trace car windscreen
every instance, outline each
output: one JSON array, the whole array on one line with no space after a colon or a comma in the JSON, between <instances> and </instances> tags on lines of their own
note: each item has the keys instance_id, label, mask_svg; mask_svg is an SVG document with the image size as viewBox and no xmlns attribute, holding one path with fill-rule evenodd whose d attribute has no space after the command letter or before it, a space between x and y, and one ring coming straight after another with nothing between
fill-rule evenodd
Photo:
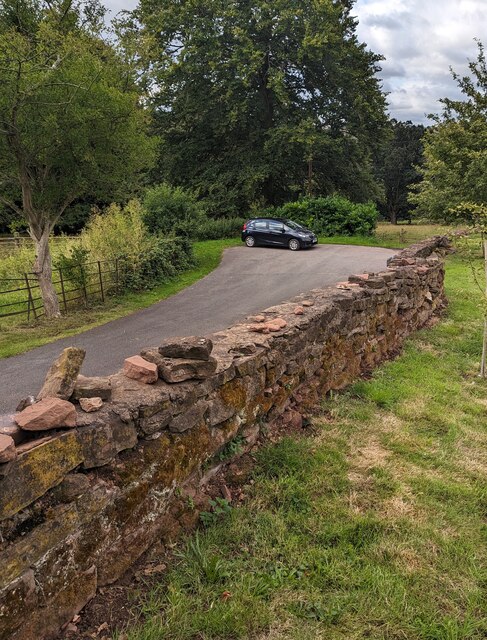
<instances>
[{"instance_id":1,"label":"car windscreen","mask_svg":"<svg viewBox=\"0 0 487 640\"><path fill-rule=\"evenodd\" d=\"M306 229L302 226L295 222L290 220L285 220L284 223L290 228L294 230L301 231L305 231Z\"/></svg>"}]
</instances>

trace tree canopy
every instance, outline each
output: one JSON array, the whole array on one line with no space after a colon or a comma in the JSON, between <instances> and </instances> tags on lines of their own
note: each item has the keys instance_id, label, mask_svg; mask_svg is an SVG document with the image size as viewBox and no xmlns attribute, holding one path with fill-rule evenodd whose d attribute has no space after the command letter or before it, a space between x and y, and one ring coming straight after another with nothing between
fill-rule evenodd
<instances>
[{"instance_id":1,"label":"tree canopy","mask_svg":"<svg viewBox=\"0 0 487 640\"><path fill-rule=\"evenodd\" d=\"M384 201L380 206L381 213L394 224L401 220L410 219L414 207L409 200L410 187L418 182L421 177L419 170L423 156L423 150L422 139L426 130L422 124L414 124L409 121L403 122L392 119L390 126L391 131L380 153L378 164L378 174L384 185Z\"/></svg>"},{"instance_id":2,"label":"tree canopy","mask_svg":"<svg viewBox=\"0 0 487 640\"><path fill-rule=\"evenodd\" d=\"M0 10L0 201L28 221L30 234L36 242L37 256L34 270L38 275L47 315L57 315L57 300L51 284L51 265L48 242L49 234L68 206L84 197L123 198L132 190L141 171L151 164L154 144L147 135L147 113L142 107L132 70L114 46L101 37L103 10L95 0L5 0Z\"/></svg>"},{"instance_id":3,"label":"tree canopy","mask_svg":"<svg viewBox=\"0 0 487 640\"><path fill-rule=\"evenodd\" d=\"M307 0L297 3L291 0L196 0L177 2L170 0L142 0L132 17L134 30L139 26L147 48L157 132L162 136L157 180L195 189L199 195L208 199L219 213L241 213L254 204L278 204L302 194L315 195L340 191L356 200L365 200L378 196L380 189L373 175L371 157L386 123L384 94L375 75L381 58L357 40L355 19L351 13L354 1Z\"/></svg>"},{"instance_id":4,"label":"tree canopy","mask_svg":"<svg viewBox=\"0 0 487 640\"><path fill-rule=\"evenodd\" d=\"M419 212L433 219L448 219L456 209L456 217L462 208L471 210L473 205L481 207L487 203L487 67L483 44L479 42L477 59L469 63L470 75L460 76L456 73L452 73L463 95L462 99L456 100L445 98L441 101L444 107L442 114L434 118L436 124L426 134L424 140L425 161L421 170L422 178L415 193L411 197L411 201L417 205Z\"/></svg>"}]
</instances>

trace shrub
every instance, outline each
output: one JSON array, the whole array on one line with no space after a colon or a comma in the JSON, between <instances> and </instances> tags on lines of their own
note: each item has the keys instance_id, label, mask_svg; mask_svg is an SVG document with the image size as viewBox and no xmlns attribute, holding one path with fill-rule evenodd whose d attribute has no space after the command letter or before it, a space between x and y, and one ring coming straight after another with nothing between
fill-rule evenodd
<instances>
[{"instance_id":1,"label":"shrub","mask_svg":"<svg viewBox=\"0 0 487 640\"><path fill-rule=\"evenodd\" d=\"M197 227L205 218L204 206L198 201L193 193L180 187L173 187L167 184L162 184L147 190L143 203L144 207L144 222L150 233L156 234L160 233L164 234L191 235L192 230Z\"/></svg>"},{"instance_id":2,"label":"shrub","mask_svg":"<svg viewBox=\"0 0 487 640\"><path fill-rule=\"evenodd\" d=\"M177 274L193 265L192 245L187 237L164 237L150 234L144 223L144 211L139 201L133 199L123 208L114 204L110 205L105 212L98 212L93 215L82 234L82 244L90 253L90 260L108 260L123 259L125 266L121 266L121 282L123 287L133 290L147 289L158 283L166 281Z\"/></svg>"},{"instance_id":3,"label":"shrub","mask_svg":"<svg viewBox=\"0 0 487 640\"><path fill-rule=\"evenodd\" d=\"M125 258L134 268L138 266L142 257L151 248L151 239L144 224L142 205L136 200L132 200L123 208L116 204L112 204L103 212L96 211L88 222L81 236L83 246L90 252L90 260L106 260L113 261L117 258Z\"/></svg>"},{"instance_id":4,"label":"shrub","mask_svg":"<svg viewBox=\"0 0 487 640\"><path fill-rule=\"evenodd\" d=\"M345 236L360 235L367 236L373 233L377 223L378 211L373 203L353 203L343 196L335 195L326 197L308 198L295 202L288 203L274 210L273 216L292 219L312 229L315 233L327 236L334 236L338 235Z\"/></svg>"},{"instance_id":5,"label":"shrub","mask_svg":"<svg viewBox=\"0 0 487 640\"><path fill-rule=\"evenodd\" d=\"M149 289L157 284L168 280L185 270L193 266L194 262L191 242L185 237L164 238L155 236L151 240L151 246L144 254L136 266L127 263L127 267L122 270L122 283L125 288L133 290Z\"/></svg>"},{"instance_id":6,"label":"shrub","mask_svg":"<svg viewBox=\"0 0 487 640\"><path fill-rule=\"evenodd\" d=\"M208 240L228 238L238 236L246 219L235 217L233 218L210 219L208 218L204 219L191 233L191 237L198 240Z\"/></svg>"},{"instance_id":7,"label":"shrub","mask_svg":"<svg viewBox=\"0 0 487 640\"><path fill-rule=\"evenodd\" d=\"M81 289L87 285L88 281L88 273L89 251L83 245L78 244L72 246L69 252L65 251L60 253L53 261L53 265L56 269L60 269L63 273L63 277L70 281L75 287Z\"/></svg>"}]
</instances>

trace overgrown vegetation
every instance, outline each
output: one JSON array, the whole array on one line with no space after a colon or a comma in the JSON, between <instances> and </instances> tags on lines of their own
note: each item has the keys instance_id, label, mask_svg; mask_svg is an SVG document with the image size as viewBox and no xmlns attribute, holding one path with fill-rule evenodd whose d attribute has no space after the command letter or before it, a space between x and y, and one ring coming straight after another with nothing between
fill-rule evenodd
<instances>
[{"instance_id":1,"label":"overgrown vegetation","mask_svg":"<svg viewBox=\"0 0 487 640\"><path fill-rule=\"evenodd\" d=\"M348 640L355 638L422 640L480 640L487 635L485 515L487 495L487 454L487 384L477 377L482 314L475 301L470 269L460 257L449 258L446 285L450 304L446 318L434 328L420 332L408 340L403 355L378 369L370 380L362 381L324 401L321 415L313 421L317 435L304 439L287 438L260 451L247 504L231 511L197 535L197 555L191 540L166 577L135 607L145 615L139 626L126 631L128 640L159 640L260 638L286 640Z\"/></svg>"},{"instance_id":2,"label":"overgrown vegetation","mask_svg":"<svg viewBox=\"0 0 487 640\"><path fill-rule=\"evenodd\" d=\"M320 235L329 237L334 236L368 236L373 234L377 223L378 211L373 203L362 204L354 203L342 196L335 195L321 198L306 198L302 200L285 204L281 207L269 211L276 217L288 218L304 225Z\"/></svg>"}]
</instances>

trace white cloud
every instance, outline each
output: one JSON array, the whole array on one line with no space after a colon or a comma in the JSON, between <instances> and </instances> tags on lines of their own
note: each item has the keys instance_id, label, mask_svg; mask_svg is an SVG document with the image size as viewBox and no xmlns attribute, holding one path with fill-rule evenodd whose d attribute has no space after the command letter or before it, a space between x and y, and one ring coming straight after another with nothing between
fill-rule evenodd
<instances>
[{"instance_id":1,"label":"white cloud","mask_svg":"<svg viewBox=\"0 0 487 640\"><path fill-rule=\"evenodd\" d=\"M388 97L391 115L399 119L410 119L417 122L426 122L426 114L439 112L442 108L438 101L441 97L457 97L460 93L450 74L450 66L463 75L467 70L468 59L475 59L477 52L475 37L486 41L487 29L487 0L358 0L353 11L359 20L358 33L360 39L367 43L370 49L385 56L380 77L384 78L384 88L391 93Z\"/></svg>"},{"instance_id":2,"label":"white cloud","mask_svg":"<svg viewBox=\"0 0 487 640\"><path fill-rule=\"evenodd\" d=\"M480 38L487 45L487 0L357 0L353 13L359 18L358 32L359 38L368 44L370 49L385 56L380 77L384 79L383 88L390 93L388 98L391 116L404 120L408 119L418 122L427 122L426 114L439 112L441 108L438 100L443 97L456 97L460 94L449 72L450 65L460 73L466 72L468 59L475 59L477 50L474 38ZM119 10L135 8L138 0L105 0L112 18Z\"/></svg>"}]
</instances>

